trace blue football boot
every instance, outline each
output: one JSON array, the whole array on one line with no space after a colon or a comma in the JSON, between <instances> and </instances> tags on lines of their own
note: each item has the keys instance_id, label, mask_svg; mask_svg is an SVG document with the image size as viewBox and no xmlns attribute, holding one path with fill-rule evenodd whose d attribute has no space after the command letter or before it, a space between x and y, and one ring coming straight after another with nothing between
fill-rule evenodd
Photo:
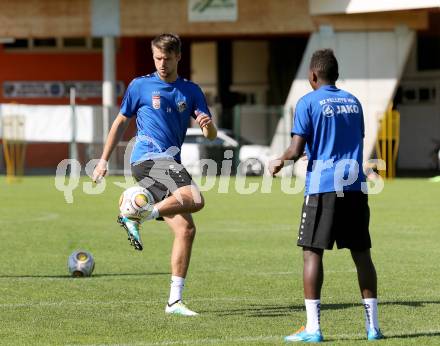
<instances>
[{"instance_id":1,"label":"blue football boot","mask_svg":"<svg viewBox=\"0 0 440 346\"><path fill-rule=\"evenodd\" d=\"M137 250L141 251L143 250L143 246L140 235L139 230L140 223L138 220L130 219L124 216L119 215L117 219L117 221L120 225L120 226L124 228L127 233L130 244L131 245Z\"/></svg>"},{"instance_id":2,"label":"blue football boot","mask_svg":"<svg viewBox=\"0 0 440 346\"><path fill-rule=\"evenodd\" d=\"M285 337L283 341L290 342L299 342L316 343L321 342L324 340L320 330L317 331L313 333L308 333L303 325L298 331L291 335Z\"/></svg>"},{"instance_id":3,"label":"blue football boot","mask_svg":"<svg viewBox=\"0 0 440 346\"><path fill-rule=\"evenodd\" d=\"M376 340L384 339L384 335L381 333L380 329L372 328L370 328L367 333L367 339L371 341Z\"/></svg>"}]
</instances>

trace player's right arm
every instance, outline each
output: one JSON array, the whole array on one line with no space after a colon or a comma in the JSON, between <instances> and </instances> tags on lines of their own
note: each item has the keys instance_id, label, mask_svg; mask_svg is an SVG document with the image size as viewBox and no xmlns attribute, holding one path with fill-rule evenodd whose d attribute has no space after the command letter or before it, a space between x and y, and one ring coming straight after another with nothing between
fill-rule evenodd
<instances>
[{"instance_id":1,"label":"player's right arm","mask_svg":"<svg viewBox=\"0 0 440 346\"><path fill-rule=\"evenodd\" d=\"M120 111L113 123L106 140L101 158L96 166L91 179L96 183L106 175L108 167L108 161L112 152L120 140L129 123L131 118L136 114L139 107L139 81L142 79L134 79L129 85L124 95L121 105Z\"/></svg>"},{"instance_id":2,"label":"player's right arm","mask_svg":"<svg viewBox=\"0 0 440 346\"><path fill-rule=\"evenodd\" d=\"M98 182L106 175L108 167L108 161L112 152L119 142L123 134L128 126L131 119L119 113L114 121L107 137L106 142L104 146L103 152L99 161L94 170L92 179L94 183Z\"/></svg>"},{"instance_id":3,"label":"player's right arm","mask_svg":"<svg viewBox=\"0 0 440 346\"><path fill-rule=\"evenodd\" d=\"M296 161L303 156L304 151L306 143L306 139L304 137L294 134L292 138L290 146L286 149L282 156L279 158L270 162L269 166L269 170L272 175L277 174L284 166L285 161Z\"/></svg>"}]
</instances>

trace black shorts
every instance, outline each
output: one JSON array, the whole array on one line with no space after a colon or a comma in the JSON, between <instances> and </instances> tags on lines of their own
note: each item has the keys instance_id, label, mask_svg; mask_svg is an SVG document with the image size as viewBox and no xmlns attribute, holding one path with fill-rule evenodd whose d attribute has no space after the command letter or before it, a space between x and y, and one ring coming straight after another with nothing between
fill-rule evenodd
<instances>
[{"instance_id":1,"label":"black shorts","mask_svg":"<svg viewBox=\"0 0 440 346\"><path fill-rule=\"evenodd\" d=\"M303 247L307 247L323 249L332 249L336 240L337 248L346 248L361 251L371 248L371 241L369 231L369 223L370 213L368 203L368 195L360 191L355 191L351 192L344 192L344 197L337 197L335 192L324 193L311 195L305 197L301 217L297 245Z\"/></svg>"},{"instance_id":2,"label":"black shorts","mask_svg":"<svg viewBox=\"0 0 440 346\"><path fill-rule=\"evenodd\" d=\"M187 186L192 184L192 177L182 165L173 160L167 159L156 159L154 160L148 160L138 163L132 164L131 169L133 176L140 186L148 189L152 194L156 203L167 197L180 187Z\"/></svg>"}]
</instances>

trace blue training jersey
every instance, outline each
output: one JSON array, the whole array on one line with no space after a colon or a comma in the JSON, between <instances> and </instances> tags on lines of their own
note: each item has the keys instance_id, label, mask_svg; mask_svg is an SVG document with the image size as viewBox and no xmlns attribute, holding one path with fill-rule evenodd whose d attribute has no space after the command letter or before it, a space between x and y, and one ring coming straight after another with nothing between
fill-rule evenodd
<instances>
[{"instance_id":1,"label":"blue training jersey","mask_svg":"<svg viewBox=\"0 0 440 346\"><path fill-rule=\"evenodd\" d=\"M156 73L136 78L130 83L125 93L120 110L121 114L129 118L136 115L137 133L136 140L131 157L131 163L135 163L158 158L173 158L180 163L180 152L191 117L196 118L194 111L197 110L210 115L203 92L197 84L179 77L172 83L164 82Z\"/></svg>"},{"instance_id":2,"label":"blue training jersey","mask_svg":"<svg viewBox=\"0 0 440 346\"><path fill-rule=\"evenodd\" d=\"M332 85L325 85L316 90L305 95L297 103L293 125L292 133L304 137L306 141L306 152L308 160L305 190L305 195L337 191L361 191L361 184L366 180L362 169L363 153L364 123L362 106L355 96Z\"/></svg>"}]
</instances>

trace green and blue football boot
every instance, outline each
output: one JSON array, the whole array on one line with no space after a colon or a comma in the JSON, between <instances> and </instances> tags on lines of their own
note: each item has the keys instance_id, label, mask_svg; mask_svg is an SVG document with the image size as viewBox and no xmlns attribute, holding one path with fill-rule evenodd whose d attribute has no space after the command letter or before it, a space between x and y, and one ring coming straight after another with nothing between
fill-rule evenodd
<instances>
[{"instance_id":1,"label":"green and blue football boot","mask_svg":"<svg viewBox=\"0 0 440 346\"><path fill-rule=\"evenodd\" d=\"M319 330L314 333L308 333L303 325L298 331L291 335L285 337L284 340L286 342L297 342L316 343L321 342L324 340L320 330Z\"/></svg>"},{"instance_id":2,"label":"green and blue football boot","mask_svg":"<svg viewBox=\"0 0 440 346\"><path fill-rule=\"evenodd\" d=\"M370 341L379 340L384 339L384 335L381 333L380 329L372 328L370 328L367 333L367 339Z\"/></svg>"},{"instance_id":3,"label":"green and blue football boot","mask_svg":"<svg viewBox=\"0 0 440 346\"><path fill-rule=\"evenodd\" d=\"M130 244L131 245L137 250L142 251L143 249L143 245L141 239L139 230L140 224L141 223L137 220L131 219L121 215L119 215L117 219L117 221L120 225L120 226L124 228L127 233Z\"/></svg>"}]
</instances>

